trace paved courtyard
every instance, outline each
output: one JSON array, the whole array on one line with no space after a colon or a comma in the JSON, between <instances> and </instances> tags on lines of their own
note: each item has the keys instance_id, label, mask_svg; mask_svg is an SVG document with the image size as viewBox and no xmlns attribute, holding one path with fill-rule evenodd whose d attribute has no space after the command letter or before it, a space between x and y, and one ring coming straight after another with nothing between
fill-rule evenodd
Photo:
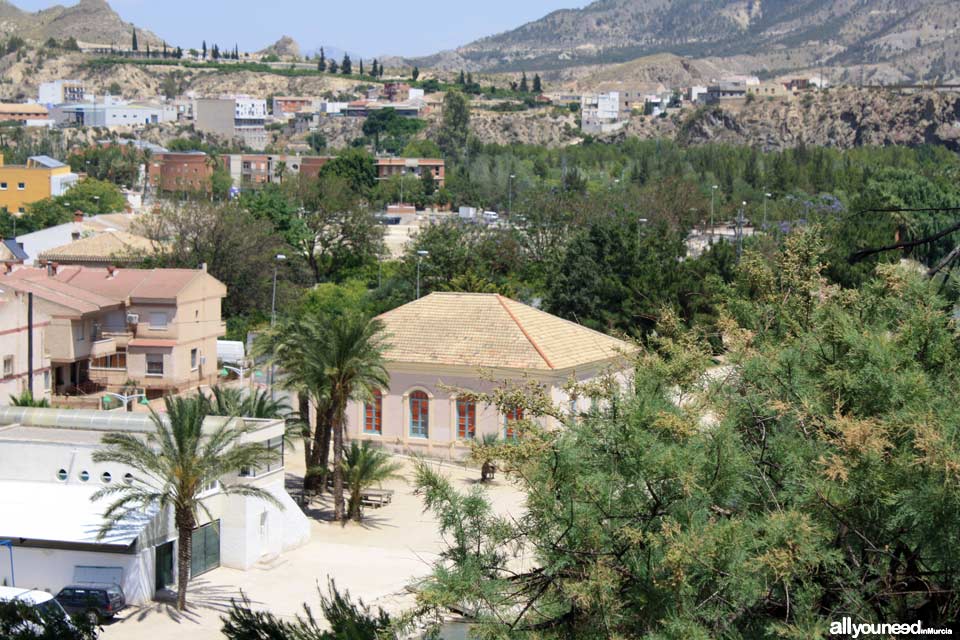
<instances>
[{"instance_id":1,"label":"paved courtyard","mask_svg":"<svg viewBox=\"0 0 960 640\"><path fill-rule=\"evenodd\" d=\"M304 601L318 611L318 585L325 589L328 578L333 578L339 588L389 611L398 612L413 603L413 597L406 588L415 578L427 574L443 545L434 518L423 510L423 502L406 480L391 480L383 485L395 490L393 503L381 509L367 509L364 522L342 525L328 521L331 504L327 496L311 502L312 534L310 543L274 558L268 558L247 572L220 567L197 578L189 586L189 611L180 614L172 605L156 603L148 607L128 609L119 619L106 627L101 637L107 640L137 640L148 639L205 640L220 638L221 615L242 591L255 607L269 610L280 616L291 617L300 612ZM521 494L506 482L499 480L487 487L494 505L499 512L518 514L522 508ZM479 471L447 463L435 463L461 490L469 489L479 478ZM298 485L304 469L302 449L287 455L288 485ZM412 478L412 462L400 458L404 465L403 476Z\"/></svg>"}]
</instances>

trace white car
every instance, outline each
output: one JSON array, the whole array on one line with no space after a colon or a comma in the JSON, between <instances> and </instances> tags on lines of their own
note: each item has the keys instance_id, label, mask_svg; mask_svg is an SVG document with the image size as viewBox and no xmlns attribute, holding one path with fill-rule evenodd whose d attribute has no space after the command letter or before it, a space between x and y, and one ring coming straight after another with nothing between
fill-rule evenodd
<instances>
[{"instance_id":1,"label":"white car","mask_svg":"<svg viewBox=\"0 0 960 640\"><path fill-rule=\"evenodd\" d=\"M69 617L64 609L56 600L53 595L44 591L32 590L15 587L0 586L0 601L20 601L37 609L41 620L47 623L58 619L69 621Z\"/></svg>"}]
</instances>

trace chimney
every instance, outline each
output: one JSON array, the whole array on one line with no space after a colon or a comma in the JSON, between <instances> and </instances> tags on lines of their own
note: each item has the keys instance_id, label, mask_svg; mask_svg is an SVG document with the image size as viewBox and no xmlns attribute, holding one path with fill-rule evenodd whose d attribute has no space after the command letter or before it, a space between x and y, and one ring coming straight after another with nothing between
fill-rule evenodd
<instances>
[{"instance_id":1,"label":"chimney","mask_svg":"<svg viewBox=\"0 0 960 640\"><path fill-rule=\"evenodd\" d=\"M74 213L74 222L77 223L82 223L84 219L84 213L80 210L76 210Z\"/></svg>"}]
</instances>

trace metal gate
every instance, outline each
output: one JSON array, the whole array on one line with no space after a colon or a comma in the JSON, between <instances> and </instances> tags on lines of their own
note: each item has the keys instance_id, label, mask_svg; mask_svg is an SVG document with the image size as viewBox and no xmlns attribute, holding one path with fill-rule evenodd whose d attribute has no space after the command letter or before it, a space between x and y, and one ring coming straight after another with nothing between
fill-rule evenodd
<instances>
[{"instance_id":1,"label":"metal gate","mask_svg":"<svg viewBox=\"0 0 960 640\"><path fill-rule=\"evenodd\" d=\"M220 521L215 521L197 528L193 531L191 561L191 576L197 576L218 567L220 563Z\"/></svg>"}]
</instances>

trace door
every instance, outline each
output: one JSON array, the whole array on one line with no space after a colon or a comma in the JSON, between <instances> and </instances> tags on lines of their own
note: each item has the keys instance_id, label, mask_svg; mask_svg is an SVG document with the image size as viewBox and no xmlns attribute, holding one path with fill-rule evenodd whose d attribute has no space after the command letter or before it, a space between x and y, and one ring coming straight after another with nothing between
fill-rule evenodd
<instances>
[{"instance_id":1,"label":"door","mask_svg":"<svg viewBox=\"0 0 960 640\"><path fill-rule=\"evenodd\" d=\"M156 557L155 562L155 591L161 591L174 583L174 542L171 541L156 547L155 552Z\"/></svg>"},{"instance_id":2,"label":"door","mask_svg":"<svg viewBox=\"0 0 960 640\"><path fill-rule=\"evenodd\" d=\"M193 530L191 562L191 577L196 576L218 567L220 563L220 544L219 521L215 521Z\"/></svg>"}]
</instances>

